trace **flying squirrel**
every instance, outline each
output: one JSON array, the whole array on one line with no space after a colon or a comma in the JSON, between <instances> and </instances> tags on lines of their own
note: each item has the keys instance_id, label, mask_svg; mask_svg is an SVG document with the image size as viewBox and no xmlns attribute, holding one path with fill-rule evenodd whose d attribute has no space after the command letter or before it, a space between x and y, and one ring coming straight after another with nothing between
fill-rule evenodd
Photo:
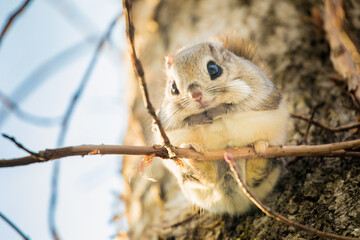
<instances>
[{"instance_id":1,"label":"flying squirrel","mask_svg":"<svg viewBox=\"0 0 360 240\"><path fill-rule=\"evenodd\" d=\"M236 36L221 36L214 41L199 43L180 49L174 55L170 54L166 57L165 61L167 80L164 99L159 111L160 120L173 146L189 147L201 152L209 150L219 150L231 147L254 146L255 152L259 153L264 152L269 145L274 146L284 145L286 141L286 129L289 114L285 103L279 91L267 75L266 67L257 54L256 48L253 43ZM166 167L173 173L186 197L192 204L216 214L240 215L252 208L252 202L246 197L238 186L225 160L213 161L201 161L185 159L183 167L177 165L172 161L163 161ZM281 168L275 159L258 158L249 160L234 159L250 189L259 199L263 199L271 192L279 177Z\"/></svg>"}]
</instances>

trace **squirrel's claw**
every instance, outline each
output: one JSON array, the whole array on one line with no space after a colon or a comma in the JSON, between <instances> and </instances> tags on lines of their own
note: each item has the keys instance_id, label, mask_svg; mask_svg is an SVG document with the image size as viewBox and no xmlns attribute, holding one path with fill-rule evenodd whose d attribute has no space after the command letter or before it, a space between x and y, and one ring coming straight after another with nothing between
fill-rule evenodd
<instances>
[{"instance_id":1,"label":"squirrel's claw","mask_svg":"<svg viewBox=\"0 0 360 240\"><path fill-rule=\"evenodd\" d=\"M266 140L259 140L255 142L254 145L254 149L257 154L260 154L265 152L269 145L269 142Z\"/></svg>"}]
</instances>

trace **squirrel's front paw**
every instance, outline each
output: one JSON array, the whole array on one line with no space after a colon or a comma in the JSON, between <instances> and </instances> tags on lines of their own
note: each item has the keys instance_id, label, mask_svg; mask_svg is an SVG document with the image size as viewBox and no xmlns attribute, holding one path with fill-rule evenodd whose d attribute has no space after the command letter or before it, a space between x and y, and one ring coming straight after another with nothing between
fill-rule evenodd
<instances>
[{"instance_id":1,"label":"squirrel's front paw","mask_svg":"<svg viewBox=\"0 0 360 240\"><path fill-rule=\"evenodd\" d=\"M221 117L222 116L227 114L229 110L229 104L222 104L214 108L212 108L210 109L205 112L206 116L208 116L210 119L215 120Z\"/></svg>"},{"instance_id":2,"label":"squirrel's front paw","mask_svg":"<svg viewBox=\"0 0 360 240\"><path fill-rule=\"evenodd\" d=\"M187 124L189 126L206 125L211 124L213 123L213 119L208 116L207 116L205 112L204 112L202 113L201 113L189 116L184 120Z\"/></svg>"},{"instance_id":3,"label":"squirrel's front paw","mask_svg":"<svg viewBox=\"0 0 360 240\"><path fill-rule=\"evenodd\" d=\"M192 149L199 153L204 154L208 151L207 150L206 148L203 144L195 143L184 143L180 145L181 146L179 147Z\"/></svg>"},{"instance_id":4,"label":"squirrel's front paw","mask_svg":"<svg viewBox=\"0 0 360 240\"><path fill-rule=\"evenodd\" d=\"M265 152L269 145L269 142L266 140L259 140L255 142L254 145L254 149L257 154L260 154Z\"/></svg>"},{"instance_id":5,"label":"squirrel's front paw","mask_svg":"<svg viewBox=\"0 0 360 240\"><path fill-rule=\"evenodd\" d=\"M185 165L189 167L191 169L190 173L197 181L195 185L196 185L198 189L199 187L204 188L204 187L208 188L214 185L216 182L217 177L214 163L210 161L202 161L190 159L185 159L183 160L185 164ZM194 150L199 153L204 154L208 151L207 150L205 146L201 144L197 143L184 143L186 144L181 144L180 147L193 149Z\"/></svg>"}]
</instances>

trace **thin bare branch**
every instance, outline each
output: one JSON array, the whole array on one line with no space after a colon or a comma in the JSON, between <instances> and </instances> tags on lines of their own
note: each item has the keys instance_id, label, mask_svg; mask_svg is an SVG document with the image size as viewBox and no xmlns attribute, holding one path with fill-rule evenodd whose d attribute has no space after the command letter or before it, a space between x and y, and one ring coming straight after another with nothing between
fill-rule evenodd
<instances>
[{"instance_id":1,"label":"thin bare branch","mask_svg":"<svg viewBox=\"0 0 360 240\"><path fill-rule=\"evenodd\" d=\"M97 62L99 54L103 48L104 44L109 38L112 31L118 20L122 17L122 13L119 13L111 23L102 37L99 42L92 58L88 66L79 86L73 96L68 106L62 121L60 133L57 142L57 146L63 146L72 114L78 102L82 95L89 80L93 70ZM54 240L59 240L60 238L56 228L55 218L56 218L57 193L58 191L58 178L60 170L60 163L58 160L53 166L52 174L51 187L51 192L49 208L49 221L50 229L52 236Z\"/></svg>"},{"instance_id":2,"label":"thin bare branch","mask_svg":"<svg viewBox=\"0 0 360 240\"><path fill-rule=\"evenodd\" d=\"M360 127L360 123L353 123L340 126L336 127L332 127L322 123L321 122L310 118L299 114L295 114L293 113L290 115L294 118L295 118L310 122L315 125L322 128L333 132L346 131L352 129L358 128Z\"/></svg>"},{"instance_id":3,"label":"thin bare branch","mask_svg":"<svg viewBox=\"0 0 360 240\"><path fill-rule=\"evenodd\" d=\"M324 104L322 103L317 105L312 109L311 114L311 116L308 122L308 125L302 141L302 144L307 144L307 140L310 129L312 125L312 121L318 108L322 105Z\"/></svg>"},{"instance_id":4,"label":"thin bare branch","mask_svg":"<svg viewBox=\"0 0 360 240\"><path fill-rule=\"evenodd\" d=\"M6 134L2 134L2 136L8 139L12 142L19 148L23 150L31 155L35 157L39 157L40 156L36 153L26 148L13 137L11 137Z\"/></svg>"},{"instance_id":5,"label":"thin bare branch","mask_svg":"<svg viewBox=\"0 0 360 240\"><path fill-rule=\"evenodd\" d=\"M21 230L21 229L16 226L13 222L0 212L0 218L1 218L11 226L24 240L29 240L31 239L27 237Z\"/></svg>"},{"instance_id":6,"label":"thin bare branch","mask_svg":"<svg viewBox=\"0 0 360 240\"><path fill-rule=\"evenodd\" d=\"M29 4L33 1L31 0L25 0L21 6L15 11L10 15L7 21L0 34L0 47L2 42L2 41L6 33L10 27L11 25L19 15L23 12L25 8L29 6Z\"/></svg>"},{"instance_id":7,"label":"thin bare branch","mask_svg":"<svg viewBox=\"0 0 360 240\"><path fill-rule=\"evenodd\" d=\"M155 110L150 101L149 94L147 88L147 84L146 84L144 71L140 60L138 59L135 48L135 42L134 38L135 28L132 21L132 15L131 11L132 7L132 0L123 0L123 10L125 15L126 25L126 34L129 46L129 51L131 58L132 65L135 73L140 81L140 86L144 103L149 113L152 117L155 123L158 128L163 141L164 145L168 151L169 155L169 158L175 158L176 155L168 137L165 132L159 119L155 112Z\"/></svg>"},{"instance_id":8,"label":"thin bare branch","mask_svg":"<svg viewBox=\"0 0 360 240\"><path fill-rule=\"evenodd\" d=\"M168 154L166 149L160 145L148 146L136 146L114 145L82 145L76 146L43 150L36 153L40 157L35 157L31 155L26 157L10 159L4 159L0 160L0 167L8 167L21 166L35 163L44 162L66 157L75 156L100 155L149 155L154 154L158 157L168 159ZM327 156L331 157L338 156L359 156L359 151L355 151L360 148L360 139L348 141L328 144L316 145L285 146L275 147L269 147L263 154L256 154L252 147L247 147L229 148L225 150L230 153L236 158L250 159L262 157L263 158L268 158L294 156ZM187 159L211 161L223 159L224 150L207 151L204 153L200 153L190 149L174 147L174 149L177 156L181 159Z\"/></svg>"},{"instance_id":9,"label":"thin bare branch","mask_svg":"<svg viewBox=\"0 0 360 240\"><path fill-rule=\"evenodd\" d=\"M345 240L360 240L356 238L347 237L320 231L292 221L278 213L274 211L269 207L261 202L258 198L253 195L246 184L245 184L243 179L238 168L233 159L233 156L227 152L225 152L224 157L225 160L228 164L234 176L237 183L247 197L264 213L268 216L276 220L284 223L306 232L310 234L315 235L322 237L326 237L334 239Z\"/></svg>"}]
</instances>

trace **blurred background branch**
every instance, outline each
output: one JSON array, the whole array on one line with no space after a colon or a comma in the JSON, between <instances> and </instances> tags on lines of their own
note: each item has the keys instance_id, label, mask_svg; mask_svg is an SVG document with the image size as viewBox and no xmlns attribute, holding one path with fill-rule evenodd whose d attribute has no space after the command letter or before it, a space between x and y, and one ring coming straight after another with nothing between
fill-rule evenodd
<instances>
[{"instance_id":1,"label":"blurred background branch","mask_svg":"<svg viewBox=\"0 0 360 240\"><path fill-rule=\"evenodd\" d=\"M31 33L25 37L17 37L16 41L21 43L19 50L23 53L20 60L25 56L25 43L29 42L26 38L32 39L33 37L48 41L36 50L40 53L43 53L57 42L60 42L65 39L76 39L62 48L58 53L54 54L50 50L43 61L41 58L36 58L38 54L32 55L34 59L41 59L40 63L29 71L20 83L14 88L10 88L6 87L11 81L16 82L13 78L9 77L5 78L0 76L1 79L6 81L0 81L3 91L0 92L0 129L3 130L10 127L8 120L12 113L25 124L29 123L41 127L46 127L51 130L55 127L60 127L60 131L55 145L60 146L64 144L67 134L72 116L89 82L90 78L99 79L93 76L94 69L101 53L106 54L107 58L101 60L102 78L102 86L112 89L105 94L110 98L113 97L113 90L117 94L121 94L121 89L111 88L109 80L113 81L114 77L119 82L118 74L114 74L114 69L109 68L109 64L116 65L116 68L122 68L118 62L121 56L118 41L115 45L111 39L111 34L114 30L116 24L121 18L121 13L116 15L115 19L111 20L111 24L107 24L106 29L101 33L102 26L101 22L109 18L108 15L112 18L110 13L117 9L121 10L120 6L110 2L101 2L87 3L81 8L81 2L73 3L65 0L59 1L36 2L26 16L30 16L32 20L37 19L31 11L37 11L41 5L42 9L41 13L35 16L44 17L41 21L42 26L49 26L60 34L54 34L55 40L48 40L52 37L50 32L44 32L44 35L38 35L37 29L40 24L33 24L31 27ZM59 95L68 85L69 80L59 78L63 72L71 68L74 69L70 78L75 80L77 72L82 69L78 62L88 55L89 50L95 45L95 50L92 56L78 87L61 117L50 117L49 111L45 112L48 116L41 114L37 114L30 109L34 108L23 107L29 104L28 96L32 95L32 99L39 98L38 92L49 87L49 83L54 77L59 79L58 83ZM58 194L59 165L55 163L53 168L54 174L51 181L50 205L48 211L48 222L53 239L60 239L59 235L56 229L55 218L56 205ZM3 48L0 57L6 56L14 42L11 38L21 27L12 29L11 33L8 31L21 12L28 6L31 1L26 1L22 6L7 19L1 36L0 43ZM78 31L71 35L62 35L61 30L50 20L57 17L58 12L65 21L63 23L68 24L68 29L74 28ZM117 120L124 111L113 103L117 110L110 109L112 113L111 122L117 121L119 125L114 128L120 129L126 122L126 114L122 121ZM94 14L89 15L88 9L93 5L97 3L96 13L102 18L93 18ZM42 102L46 107L46 103L57 102L57 96L54 95ZM111 139L116 138L121 131L111 131ZM104 234L104 227L97 229L93 229L92 232ZM9 40L4 46L3 38L5 34L9 34ZM21 61L18 62L17 68L19 73L23 72ZM84 115L85 122L89 123L88 127L95 122L93 119L86 119ZM102 110L103 119L107 117L104 104ZM34 142L38 142L40 139L38 133L35 133ZM111 166L117 174L116 170L119 166L118 158L116 159L116 167ZM44 234L31 229L34 236ZM102 195L97 194L97 198L101 197L103 198L108 196L109 192ZM91 106L92 112L98 111L98 106ZM37 196L43 196L47 191L41 190ZM26 21L26 17L20 24L26 24L33 21ZM8 234L1 231L0 238L2 238ZM15 55L8 59L10 63L16 58ZM77 32L79 32L87 37L80 36L80 42ZM0 201L7 201L11 194L6 198L0 199ZM38 217L32 221L32 224L39 221ZM104 72L104 66L107 66L109 72ZM111 62L104 64L104 61L108 61L110 56ZM46 8L46 3L54 9ZM18 174L20 182L24 178ZM61 108L54 108L55 111L61 111ZM88 161L87 167L82 167L84 170L90 166ZM53 13L49 18L45 15L51 13ZM103 168L111 164L102 164ZM2 178L6 178L7 174L2 174ZM93 218L88 218L85 222L89 222ZM102 221L102 223L108 225L108 221ZM79 233L72 232L72 237ZM86 141L94 141L88 137ZM97 140L102 139L99 134ZM92 216L99 216L99 214L92 214ZM39 213L45 210L38 209ZM8 70L13 73L13 68ZM110 212L111 217L115 212ZM75 212L69 215L73 217ZM83 236L86 233L81 230ZM48 239L41 236L40 239ZM93 187L92 192L97 188ZM5 71L0 71L3 75ZM0 142L4 146L4 141ZM115 189L119 189L118 184ZM106 207L111 208L110 204ZM107 11L101 10L107 8ZM101 175L106 174L104 171ZM99 74L98 70L95 74ZM93 85L90 89L94 89ZM49 142L45 137L45 141ZM113 166L115 161L112 161ZM99 90L103 89L98 87Z\"/></svg>"},{"instance_id":2,"label":"blurred background branch","mask_svg":"<svg viewBox=\"0 0 360 240\"><path fill-rule=\"evenodd\" d=\"M25 100L26 100L28 96L35 92L37 88L41 87L44 84L51 79L50 77L58 73L62 69L72 64L77 60L85 55L93 44L99 41L97 37L94 35L71 46L63 50L59 53L52 57L46 60L38 66L28 75L26 77L12 93L9 97L13 106L17 106ZM4 104L5 107L0 108L0 127L5 123L9 116L11 110L16 110L13 108L11 108L9 104ZM29 121L41 126L49 125L39 121ZM60 124L61 120L56 123ZM25 121L27 119L21 118Z\"/></svg>"},{"instance_id":3,"label":"blurred background branch","mask_svg":"<svg viewBox=\"0 0 360 240\"><path fill-rule=\"evenodd\" d=\"M60 123L61 117L53 117L55 118L37 116L30 113L28 113L20 109L17 104L10 99L3 93L0 90L0 100L3 104L8 110L13 112L16 116L23 120L36 125L43 126L50 126L55 125ZM2 116L2 119L4 119L4 116Z\"/></svg>"},{"instance_id":4,"label":"blurred background branch","mask_svg":"<svg viewBox=\"0 0 360 240\"><path fill-rule=\"evenodd\" d=\"M115 25L121 17L123 13L119 13L115 18L110 24L108 28L101 38L101 39L97 46L93 56L77 89L72 98L62 119L61 128L57 142L57 147L63 146L73 112L85 89L96 64L100 53L105 43L110 37ZM49 226L54 240L60 239L59 234L56 227L56 208L58 196L59 173L60 169L60 161L57 161L53 166L51 185L51 192L49 208Z\"/></svg>"}]
</instances>

